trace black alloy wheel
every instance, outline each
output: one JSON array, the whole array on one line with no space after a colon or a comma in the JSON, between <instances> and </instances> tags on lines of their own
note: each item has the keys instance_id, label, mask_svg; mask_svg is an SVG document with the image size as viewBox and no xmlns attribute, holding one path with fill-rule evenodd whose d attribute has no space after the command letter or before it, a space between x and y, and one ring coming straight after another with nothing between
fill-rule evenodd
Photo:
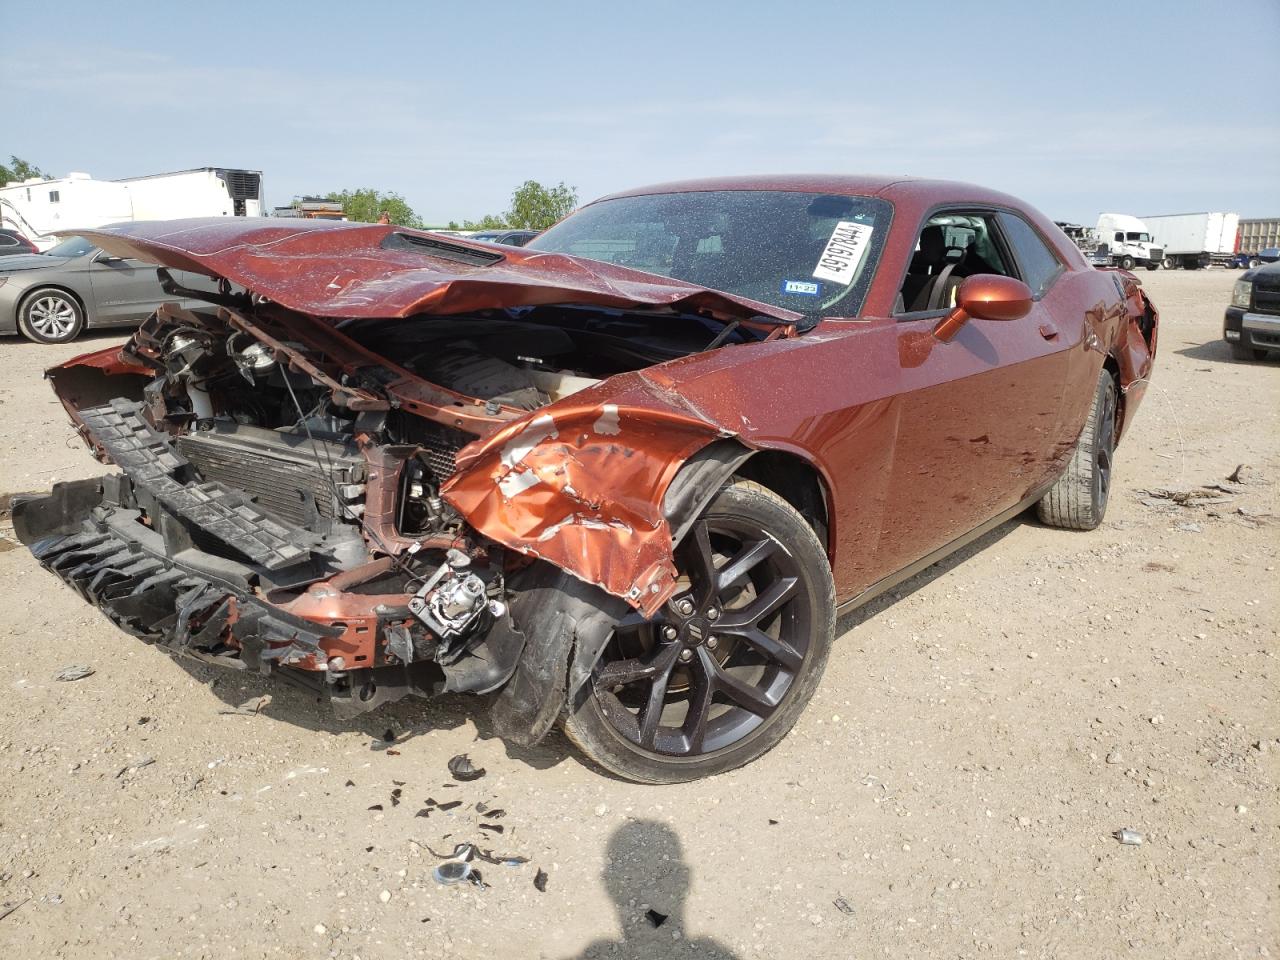
<instances>
[{"instance_id":1,"label":"black alloy wheel","mask_svg":"<svg viewBox=\"0 0 1280 960\"><path fill-rule=\"evenodd\" d=\"M737 481L722 490L675 551L680 577L677 593L655 617L646 620L637 612L621 620L565 723L568 733L593 760L624 777L650 783L688 781L735 767L763 754L787 733L812 694L825 662L834 628L831 576L825 553L811 527L781 498L754 483Z\"/></svg>"}]
</instances>

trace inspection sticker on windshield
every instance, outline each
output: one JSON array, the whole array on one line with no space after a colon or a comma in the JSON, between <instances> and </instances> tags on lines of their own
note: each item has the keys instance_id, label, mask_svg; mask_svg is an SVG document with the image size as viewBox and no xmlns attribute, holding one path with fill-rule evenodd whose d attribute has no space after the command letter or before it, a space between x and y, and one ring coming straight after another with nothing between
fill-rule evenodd
<instances>
[{"instance_id":1,"label":"inspection sticker on windshield","mask_svg":"<svg viewBox=\"0 0 1280 960\"><path fill-rule=\"evenodd\" d=\"M782 294L805 296L820 296L822 285L816 282L805 280L783 280L781 290Z\"/></svg>"},{"instance_id":2,"label":"inspection sticker on windshield","mask_svg":"<svg viewBox=\"0 0 1280 960\"><path fill-rule=\"evenodd\" d=\"M839 221L835 228L812 275L816 278L846 285L851 283L865 253L873 233L873 226L851 221Z\"/></svg>"}]
</instances>

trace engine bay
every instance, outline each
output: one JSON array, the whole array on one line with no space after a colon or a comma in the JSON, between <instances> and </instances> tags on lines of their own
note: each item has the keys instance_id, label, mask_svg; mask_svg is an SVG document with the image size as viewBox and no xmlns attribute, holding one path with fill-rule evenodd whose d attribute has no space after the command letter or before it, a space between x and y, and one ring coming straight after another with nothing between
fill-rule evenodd
<instances>
[{"instance_id":1,"label":"engine bay","mask_svg":"<svg viewBox=\"0 0 1280 960\"><path fill-rule=\"evenodd\" d=\"M335 705L364 710L413 688L484 691L509 680L523 645L519 597L547 574L546 567L477 533L441 494L464 447L615 375L762 335L733 323L572 307L526 308L473 315L330 323L263 304L239 307L189 311L168 304L144 323L120 355L135 368L138 396L122 400L117 381L109 404L92 405L91 374L54 371L54 386L101 458L119 464L126 474L103 490L101 529L116 532L92 549L119 557L121 536L171 564L168 579L125 578L100 603L136 630L158 632L163 641L201 657L253 667L292 666L319 676ZM174 618L134 619L135 595L176 606ZM388 689L384 671L390 667L411 678Z\"/></svg>"}]
</instances>

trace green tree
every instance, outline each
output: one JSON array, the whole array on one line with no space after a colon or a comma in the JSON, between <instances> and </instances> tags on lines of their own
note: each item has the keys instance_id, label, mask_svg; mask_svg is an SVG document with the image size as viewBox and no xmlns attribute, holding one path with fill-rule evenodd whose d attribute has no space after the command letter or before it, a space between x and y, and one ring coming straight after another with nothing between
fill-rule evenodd
<instances>
[{"instance_id":1,"label":"green tree","mask_svg":"<svg viewBox=\"0 0 1280 960\"><path fill-rule=\"evenodd\" d=\"M507 222L499 216L491 215L485 215L478 221L464 220L463 225L461 229L470 231L485 230L498 230L507 228Z\"/></svg>"},{"instance_id":2,"label":"green tree","mask_svg":"<svg viewBox=\"0 0 1280 960\"><path fill-rule=\"evenodd\" d=\"M511 201L511 208L506 215L506 223L513 228L544 230L576 209L578 199L575 187L568 187L562 182L551 188L543 187L538 181L528 180L514 190Z\"/></svg>"},{"instance_id":3,"label":"green tree","mask_svg":"<svg viewBox=\"0 0 1280 960\"><path fill-rule=\"evenodd\" d=\"M376 223L385 211L393 224L417 228L423 226L422 221L400 194L393 192L382 193L370 188L347 190L327 194L326 199L341 203L346 217L350 220L359 222Z\"/></svg>"},{"instance_id":4,"label":"green tree","mask_svg":"<svg viewBox=\"0 0 1280 960\"><path fill-rule=\"evenodd\" d=\"M8 165L0 164L0 187L10 182L25 180L38 177L45 178L46 176L37 166L10 154L10 161Z\"/></svg>"}]
</instances>

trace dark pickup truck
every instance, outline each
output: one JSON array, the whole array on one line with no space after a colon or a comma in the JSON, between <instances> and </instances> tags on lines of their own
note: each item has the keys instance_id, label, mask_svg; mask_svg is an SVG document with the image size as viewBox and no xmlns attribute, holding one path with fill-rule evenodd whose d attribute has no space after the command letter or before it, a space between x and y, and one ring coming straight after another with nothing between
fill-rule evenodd
<instances>
[{"instance_id":1,"label":"dark pickup truck","mask_svg":"<svg viewBox=\"0 0 1280 960\"><path fill-rule=\"evenodd\" d=\"M1234 359L1241 360L1262 360L1269 353L1280 352L1280 261L1246 271L1234 286L1230 303L1224 317L1223 336L1229 345Z\"/></svg>"}]
</instances>

